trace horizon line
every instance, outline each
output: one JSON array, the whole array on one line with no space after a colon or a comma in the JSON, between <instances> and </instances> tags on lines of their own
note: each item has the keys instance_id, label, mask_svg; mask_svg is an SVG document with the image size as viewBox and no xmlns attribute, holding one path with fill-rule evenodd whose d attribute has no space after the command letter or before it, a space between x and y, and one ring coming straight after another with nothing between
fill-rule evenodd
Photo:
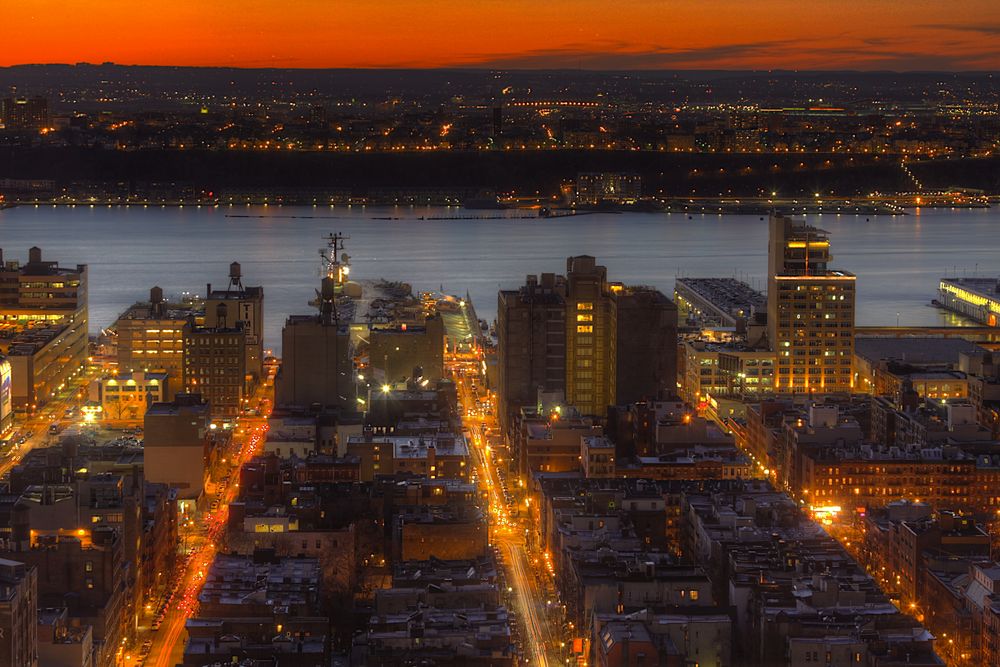
<instances>
[{"instance_id":1,"label":"horizon line","mask_svg":"<svg viewBox=\"0 0 1000 667\"><path fill-rule=\"evenodd\" d=\"M705 73L709 72L755 74L779 73L784 74L826 74L837 73L860 74L967 74L1000 75L1000 69L867 69L833 68L829 69L749 68L711 68L707 67L671 68L599 68L547 67L518 67L514 68L496 67L480 64L432 66L421 67L411 66L293 66L285 67L275 66L205 65L184 65L102 62L79 61L74 63L60 62L17 63L8 65L0 65L0 70L34 67L104 67L215 70L265 71L272 70L313 72L320 71L401 71L443 72L454 71L488 72L568 72L607 73Z\"/></svg>"}]
</instances>

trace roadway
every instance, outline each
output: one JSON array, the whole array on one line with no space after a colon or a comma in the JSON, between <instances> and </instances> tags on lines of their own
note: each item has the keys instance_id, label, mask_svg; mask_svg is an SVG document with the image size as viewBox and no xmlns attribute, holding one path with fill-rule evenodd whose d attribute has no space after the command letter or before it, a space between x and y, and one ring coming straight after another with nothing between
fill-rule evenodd
<instances>
[{"instance_id":1,"label":"roadway","mask_svg":"<svg viewBox=\"0 0 1000 667\"><path fill-rule=\"evenodd\" d=\"M199 510L191 526L184 526L179 529L182 539L191 540L187 561L180 564L174 591L168 599L159 627L148 636L152 643L148 654L141 664L150 667L172 667L183 662L183 651L186 641L186 621L197 613L198 597L214 558L225 537L229 505L238 497L239 471L258 451L267 429L267 417L263 398L270 397L270 389L274 386L271 375L251 400L251 406L261 410L262 417L240 417L235 426L229 454L225 457L226 463L218 472L218 478L232 480L223 488L217 484L212 484L217 493L207 496L201 504L205 505L211 500L218 500L218 508L212 511Z\"/></svg>"},{"instance_id":2,"label":"roadway","mask_svg":"<svg viewBox=\"0 0 1000 667\"><path fill-rule=\"evenodd\" d=\"M457 374L458 395L465 428L469 435L469 444L479 482L486 486L491 543L503 547L505 558L501 565L505 571L507 582L514 595L513 602L523 630L522 646L532 666L543 667L560 662L555 656L558 633L548 619L545 593L539 579L544 573L534 568L524 540L526 525L511 515L504 483L496 464L496 452L492 452L484 433L484 427L495 428L494 406L488 401L478 406L471 379L481 380L480 374Z\"/></svg>"}]
</instances>

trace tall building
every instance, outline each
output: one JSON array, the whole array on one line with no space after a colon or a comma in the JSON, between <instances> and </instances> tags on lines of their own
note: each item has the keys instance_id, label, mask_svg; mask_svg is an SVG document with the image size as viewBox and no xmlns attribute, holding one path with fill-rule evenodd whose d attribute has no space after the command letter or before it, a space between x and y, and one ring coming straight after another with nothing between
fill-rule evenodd
<instances>
[{"instance_id":1,"label":"tall building","mask_svg":"<svg viewBox=\"0 0 1000 667\"><path fill-rule=\"evenodd\" d=\"M205 309L205 326L212 328L218 327L219 304L227 304L227 323L223 326L240 327L245 331L245 366L252 385L256 385L263 376L263 359L264 355L263 334L263 287L244 287L242 283L241 268L240 263L234 262L230 264L229 283L225 289L213 291L211 283L207 286Z\"/></svg>"},{"instance_id":2,"label":"tall building","mask_svg":"<svg viewBox=\"0 0 1000 667\"><path fill-rule=\"evenodd\" d=\"M15 261L4 262L0 249L0 353L7 356L12 368L11 392L13 407L33 410L53 397L86 365L88 346L87 266L60 267L58 262L43 261L41 248L31 247L26 265Z\"/></svg>"},{"instance_id":3,"label":"tall building","mask_svg":"<svg viewBox=\"0 0 1000 667\"><path fill-rule=\"evenodd\" d=\"M674 392L676 384L676 308L666 296L653 289L608 283L606 269L591 256L568 257L566 277L543 273L540 281L532 275L519 290L502 290L498 297L498 347L500 416L505 428L511 427L511 418L521 407L538 405L540 393L560 397L582 414L603 416L610 405Z\"/></svg>"},{"instance_id":4,"label":"tall building","mask_svg":"<svg viewBox=\"0 0 1000 667\"><path fill-rule=\"evenodd\" d=\"M246 368L247 332L239 321L233 322L228 315L230 308L224 301L220 301L214 309L215 326L199 326L188 323L184 329L184 387L187 392L200 394L209 402L212 416L229 419L235 418L242 412L244 396L247 391L248 377Z\"/></svg>"},{"instance_id":5,"label":"tall building","mask_svg":"<svg viewBox=\"0 0 1000 667\"><path fill-rule=\"evenodd\" d=\"M566 401L584 415L603 415L607 407L616 403L617 307L608 284L606 267L596 264L595 258L590 256L579 256L567 258L566 359Z\"/></svg>"},{"instance_id":6,"label":"tall building","mask_svg":"<svg viewBox=\"0 0 1000 667\"><path fill-rule=\"evenodd\" d=\"M15 666L34 667L38 665L38 653L37 630L38 619L37 584L37 571L35 567L19 562L0 558L0 664Z\"/></svg>"},{"instance_id":7,"label":"tall building","mask_svg":"<svg viewBox=\"0 0 1000 667\"><path fill-rule=\"evenodd\" d=\"M6 129L39 129L48 126L49 119L48 106L48 100L40 96L29 98L5 98L0 106L0 116Z\"/></svg>"},{"instance_id":8,"label":"tall building","mask_svg":"<svg viewBox=\"0 0 1000 667\"><path fill-rule=\"evenodd\" d=\"M184 367L184 329L193 318L196 325L204 323L205 316L200 304L195 303L173 304L166 301L161 287L153 287L150 291L150 301L135 303L121 314L113 327L117 333L117 355L119 371L125 373L145 371L166 373L171 381L171 397L183 389Z\"/></svg>"},{"instance_id":9,"label":"tall building","mask_svg":"<svg viewBox=\"0 0 1000 667\"><path fill-rule=\"evenodd\" d=\"M539 283L537 276L529 275L525 285L515 290L500 290L498 297L497 331L501 345L498 363L498 385L501 408L500 417L506 428L509 414L516 412L519 407L536 404L538 391L565 395L566 343L566 288L565 277L546 272Z\"/></svg>"},{"instance_id":10,"label":"tall building","mask_svg":"<svg viewBox=\"0 0 1000 667\"><path fill-rule=\"evenodd\" d=\"M852 369L855 326L855 275L828 267L831 257L828 232L786 216L776 214L771 216L769 226L768 307L768 325L769 341L776 355L774 390L779 393L845 392L853 388Z\"/></svg>"},{"instance_id":11,"label":"tall building","mask_svg":"<svg viewBox=\"0 0 1000 667\"><path fill-rule=\"evenodd\" d=\"M677 336L678 310L675 304L660 291L647 287L626 287L617 292L617 330L618 350L616 364L616 403L622 405L673 394L677 392Z\"/></svg>"}]
</instances>

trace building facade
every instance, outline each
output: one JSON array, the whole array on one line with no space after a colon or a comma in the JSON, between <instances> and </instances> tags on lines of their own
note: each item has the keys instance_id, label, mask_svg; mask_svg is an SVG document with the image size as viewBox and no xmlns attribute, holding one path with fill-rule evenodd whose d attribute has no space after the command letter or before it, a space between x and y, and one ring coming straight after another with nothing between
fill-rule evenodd
<instances>
[{"instance_id":1,"label":"building facade","mask_svg":"<svg viewBox=\"0 0 1000 667\"><path fill-rule=\"evenodd\" d=\"M166 372L172 382L172 394L183 391L184 369L184 327L193 322L196 326L204 324L204 311L202 305L195 302L180 304L165 302L162 288L154 287L150 291L150 301L136 303L119 316L113 328L117 333L117 358L120 371L129 373L139 371Z\"/></svg>"},{"instance_id":2,"label":"building facade","mask_svg":"<svg viewBox=\"0 0 1000 667\"><path fill-rule=\"evenodd\" d=\"M219 305L218 327L202 327L187 325L184 330L184 389L190 393L198 392L208 401L213 416L233 420L242 412L244 396L248 388L248 377L246 367L246 345L247 331L241 326L225 326L225 317L220 314L228 307L224 303Z\"/></svg>"},{"instance_id":3,"label":"building facade","mask_svg":"<svg viewBox=\"0 0 1000 667\"><path fill-rule=\"evenodd\" d=\"M853 388L852 366L854 351L855 317L855 275L827 267L832 258L827 232L781 215L771 215L769 228L770 234L768 280L768 317L769 341L776 355L774 386L776 393L817 393L848 392Z\"/></svg>"},{"instance_id":4,"label":"building facade","mask_svg":"<svg viewBox=\"0 0 1000 667\"><path fill-rule=\"evenodd\" d=\"M87 266L79 264L72 268L59 266L58 262L43 261L41 248L31 247L26 265L16 261L4 262L0 249L0 354L6 354L12 369L12 404L16 408L32 411L51 399L76 375L83 370L87 361L88 343Z\"/></svg>"}]
</instances>

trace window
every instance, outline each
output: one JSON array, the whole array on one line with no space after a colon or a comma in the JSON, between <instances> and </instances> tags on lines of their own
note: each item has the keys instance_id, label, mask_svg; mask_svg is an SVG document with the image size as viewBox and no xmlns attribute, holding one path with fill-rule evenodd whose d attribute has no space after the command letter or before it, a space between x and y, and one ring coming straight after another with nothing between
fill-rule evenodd
<instances>
[{"instance_id":1,"label":"window","mask_svg":"<svg viewBox=\"0 0 1000 667\"><path fill-rule=\"evenodd\" d=\"M593 322L593 314L577 314L577 322Z\"/></svg>"},{"instance_id":2,"label":"window","mask_svg":"<svg viewBox=\"0 0 1000 667\"><path fill-rule=\"evenodd\" d=\"M86 561L85 564L85 572L89 572L87 573L93 572L93 561Z\"/></svg>"},{"instance_id":3,"label":"window","mask_svg":"<svg viewBox=\"0 0 1000 667\"><path fill-rule=\"evenodd\" d=\"M578 311L593 311L593 302L577 302L576 307Z\"/></svg>"},{"instance_id":4,"label":"window","mask_svg":"<svg viewBox=\"0 0 1000 667\"><path fill-rule=\"evenodd\" d=\"M577 333L593 333L593 325L577 325Z\"/></svg>"},{"instance_id":5,"label":"window","mask_svg":"<svg viewBox=\"0 0 1000 667\"><path fill-rule=\"evenodd\" d=\"M691 601L697 601L699 597L699 591L696 589L691 589L689 592L689 597Z\"/></svg>"}]
</instances>

